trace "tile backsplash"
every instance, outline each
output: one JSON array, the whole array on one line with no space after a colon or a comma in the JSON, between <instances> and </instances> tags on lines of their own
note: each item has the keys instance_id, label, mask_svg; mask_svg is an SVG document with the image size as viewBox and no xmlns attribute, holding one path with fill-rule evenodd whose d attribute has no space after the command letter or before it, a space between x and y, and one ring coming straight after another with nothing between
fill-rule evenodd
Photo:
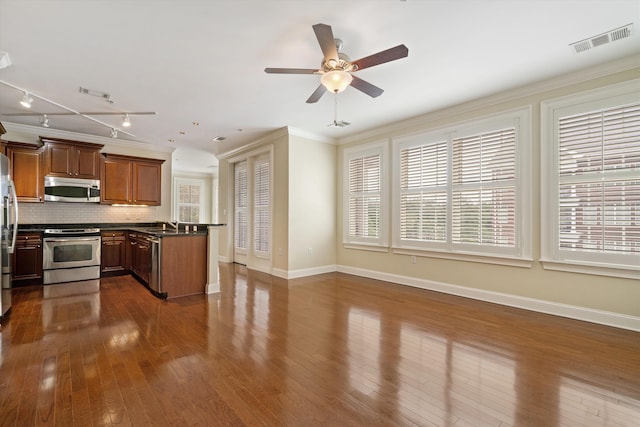
<instances>
[{"instance_id":1,"label":"tile backsplash","mask_svg":"<svg viewBox=\"0 0 640 427\"><path fill-rule=\"evenodd\" d=\"M153 222L157 220L157 207L133 206L117 206L103 205L95 203L64 203L48 202L44 203L19 203L19 224L42 224L53 223L57 224L72 223L102 223Z\"/></svg>"}]
</instances>

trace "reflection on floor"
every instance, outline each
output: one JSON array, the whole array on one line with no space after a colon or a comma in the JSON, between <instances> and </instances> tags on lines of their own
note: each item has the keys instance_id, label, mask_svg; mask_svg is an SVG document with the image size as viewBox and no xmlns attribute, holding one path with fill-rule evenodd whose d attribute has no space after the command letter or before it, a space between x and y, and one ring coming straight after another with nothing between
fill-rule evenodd
<instances>
[{"instance_id":1,"label":"reflection on floor","mask_svg":"<svg viewBox=\"0 0 640 427\"><path fill-rule=\"evenodd\" d=\"M16 426L43 424L72 425L279 425L302 426L325 425L545 426L566 425L640 425L640 334L335 273L288 281L228 264L220 264L221 293L160 301L129 276L102 279L99 292L43 298L43 287L15 288L13 312L0 331L0 425Z\"/></svg>"}]
</instances>

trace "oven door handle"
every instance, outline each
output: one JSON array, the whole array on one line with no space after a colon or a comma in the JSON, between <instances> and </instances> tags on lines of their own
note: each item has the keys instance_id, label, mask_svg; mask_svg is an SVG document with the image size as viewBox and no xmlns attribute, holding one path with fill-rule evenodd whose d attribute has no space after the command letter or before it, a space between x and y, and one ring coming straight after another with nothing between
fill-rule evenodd
<instances>
[{"instance_id":1,"label":"oven door handle","mask_svg":"<svg viewBox=\"0 0 640 427\"><path fill-rule=\"evenodd\" d=\"M44 242L68 242L89 241L98 241L101 239L97 238L76 238L64 239L50 238L46 238L45 237Z\"/></svg>"}]
</instances>

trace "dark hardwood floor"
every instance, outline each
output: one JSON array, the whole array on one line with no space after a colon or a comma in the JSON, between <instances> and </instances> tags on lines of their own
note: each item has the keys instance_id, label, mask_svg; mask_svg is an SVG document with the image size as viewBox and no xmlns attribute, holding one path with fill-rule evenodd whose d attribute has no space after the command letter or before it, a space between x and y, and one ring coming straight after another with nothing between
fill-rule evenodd
<instances>
[{"instance_id":1,"label":"dark hardwood floor","mask_svg":"<svg viewBox=\"0 0 640 427\"><path fill-rule=\"evenodd\" d=\"M229 264L220 264L222 293L218 295L198 295L161 302L129 276L102 279L100 293L43 299L41 287L15 288L13 310L0 332L0 426L57 425L61 426L164 425L237 426L367 426L376 425L493 426L640 426L640 333L564 319L337 273L287 281Z\"/></svg>"}]
</instances>

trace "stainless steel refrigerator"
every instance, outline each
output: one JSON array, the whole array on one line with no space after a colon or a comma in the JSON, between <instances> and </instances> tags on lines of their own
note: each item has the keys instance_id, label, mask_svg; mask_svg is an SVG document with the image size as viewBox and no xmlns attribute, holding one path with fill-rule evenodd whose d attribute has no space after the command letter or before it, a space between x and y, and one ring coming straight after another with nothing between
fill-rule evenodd
<instances>
[{"instance_id":1,"label":"stainless steel refrigerator","mask_svg":"<svg viewBox=\"0 0 640 427\"><path fill-rule=\"evenodd\" d=\"M14 251L16 239L18 222L18 204L14 185L11 179L9 171L9 158L5 155L0 153L0 200L2 212L0 226L1 269L0 316L0 321L6 316L11 307L11 296L12 288L11 277L12 255Z\"/></svg>"}]
</instances>

